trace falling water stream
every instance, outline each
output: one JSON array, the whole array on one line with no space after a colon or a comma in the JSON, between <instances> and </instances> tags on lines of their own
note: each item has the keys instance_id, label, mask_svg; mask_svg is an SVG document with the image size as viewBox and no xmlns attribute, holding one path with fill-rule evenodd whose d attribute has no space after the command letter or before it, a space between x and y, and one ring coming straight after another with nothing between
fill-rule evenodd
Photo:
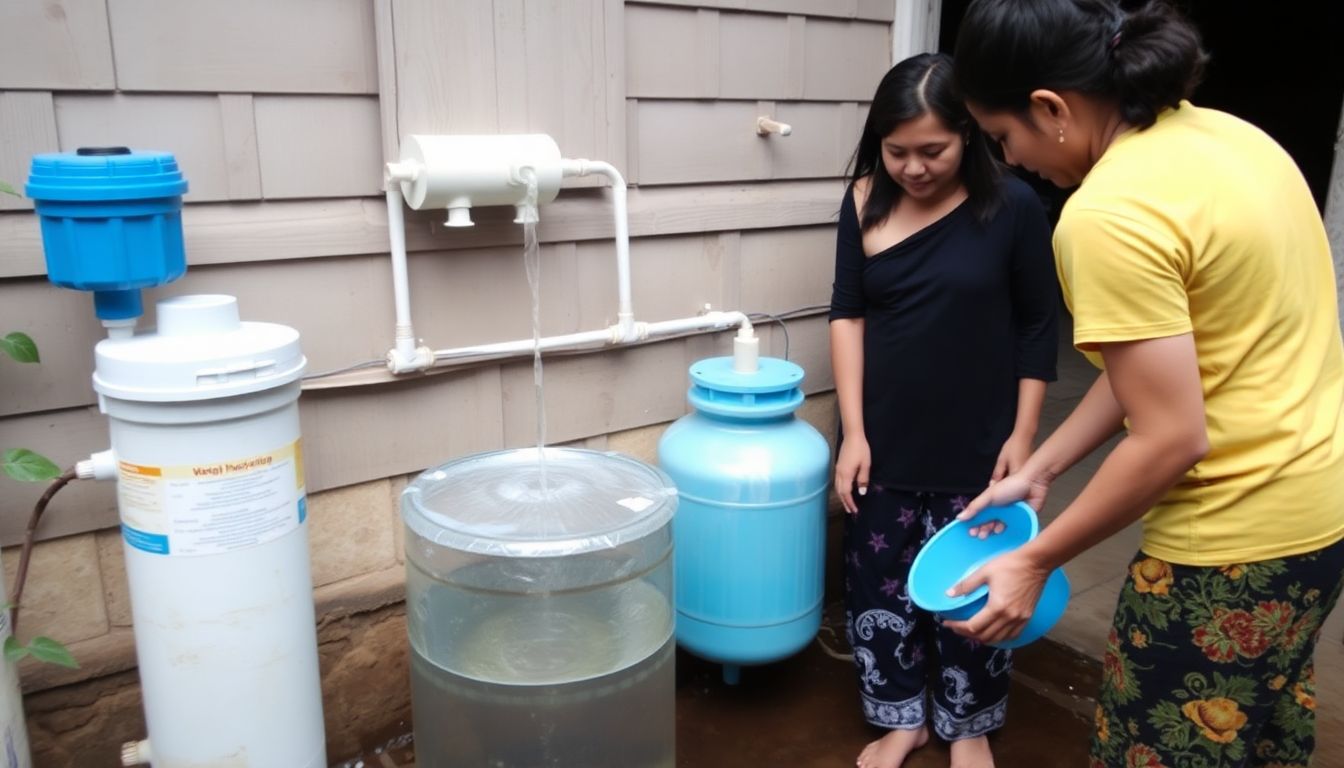
<instances>
[{"instance_id":1,"label":"falling water stream","mask_svg":"<svg viewBox=\"0 0 1344 768\"><path fill-rule=\"evenodd\" d=\"M547 494L546 464L545 459L546 425L544 402L544 392L540 340L540 269L539 246L536 231L536 213L537 187L536 176L529 170L524 171L527 184L526 206L524 210L524 262L531 295L531 317L534 347L533 361L537 427L537 450L539 477L539 491L543 496Z\"/></svg>"}]
</instances>

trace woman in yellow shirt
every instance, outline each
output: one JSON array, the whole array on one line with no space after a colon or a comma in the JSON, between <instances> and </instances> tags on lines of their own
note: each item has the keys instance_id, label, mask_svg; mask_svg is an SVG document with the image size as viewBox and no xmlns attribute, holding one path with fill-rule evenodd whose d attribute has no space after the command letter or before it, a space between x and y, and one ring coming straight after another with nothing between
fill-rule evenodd
<instances>
[{"instance_id":1,"label":"woman in yellow shirt","mask_svg":"<svg viewBox=\"0 0 1344 768\"><path fill-rule=\"evenodd\" d=\"M1186 102L1206 60L1195 28L1160 1L1126 14L1113 0L974 0L959 30L955 76L972 114L1009 160L1065 188L1079 185L1062 212L1054 237L1058 275L1075 322L1074 344L1103 371L1073 413L1016 473L995 484L965 509L967 520L986 505L1024 498L1039 509L1055 477L1123 428L1127 433L1077 498L1031 544L991 562L953 591L991 587L987 608L967 622L948 622L953 629L984 642L1015 636L1036 603L1047 573L1142 516L1144 538L1118 602L1108 642L1092 757L1094 766L1231 766L1306 765L1314 748L1312 653L1321 622L1338 599L1344 565L1344 368L1334 274L1327 237L1306 183L1288 155L1264 133L1235 117Z\"/></svg>"}]
</instances>

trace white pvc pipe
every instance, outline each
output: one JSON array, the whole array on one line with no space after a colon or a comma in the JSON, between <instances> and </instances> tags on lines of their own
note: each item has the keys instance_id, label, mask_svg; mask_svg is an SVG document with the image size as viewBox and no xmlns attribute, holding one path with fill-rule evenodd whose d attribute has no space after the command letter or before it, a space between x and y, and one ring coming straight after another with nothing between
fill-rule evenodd
<instances>
[{"instance_id":1,"label":"white pvc pipe","mask_svg":"<svg viewBox=\"0 0 1344 768\"><path fill-rule=\"evenodd\" d=\"M542 351L577 348L598 344L617 345L645 340L649 338L740 326L750 333L752 327L749 319L741 312L712 311L701 315L671 320L646 323L633 323L628 333L617 324L604 329L542 338L535 345L533 339L526 339L434 351L435 365L467 357L495 357L531 354L539 346Z\"/></svg>"},{"instance_id":2,"label":"white pvc pipe","mask_svg":"<svg viewBox=\"0 0 1344 768\"><path fill-rule=\"evenodd\" d=\"M489 357L519 355L533 352L538 345L542 351L552 350L561 348L613 343L613 328L542 338L535 344L532 338L512 341L440 350L434 352L435 363L466 357Z\"/></svg>"},{"instance_id":3,"label":"white pvc pipe","mask_svg":"<svg viewBox=\"0 0 1344 768\"><path fill-rule=\"evenodd\" d=\"M750 322L743 313L734 311L729 312L713 311L702 315L666 321L650 322L642 325L646 327L645 336L654 337L713 329L724 329L745 324L750 329Z\"/></svg>"},{"instance_id":4,"label":"white pvc pipe","mask_svg":"<svg viewBox=\"0 0 1344 768\"><path fill-rule=\"evenodd\" d=\"M595 173L607 177L611 183L613 200L613 214L617 263L618 295L618 324L624 337L632 336L635 330L634 314L632 309L626 182L616 168L607 162L582 159L572 160L562 160L562 171L565 176L583 176Z\"/></svg>"},{"instance_id":5,"label":"white pvc pipe","mask_svg":"<svg viewBox=\"0 0 1344 768\"><path fill-rule=\"evenodd\" d=\"M401 359L393 362L408 363L415 358L414 334L411 320L403 205L400 183L394 179L388 179L386 195L391 254L396 324L395 331L395 355Z\"/></svg>"}]
</instances>

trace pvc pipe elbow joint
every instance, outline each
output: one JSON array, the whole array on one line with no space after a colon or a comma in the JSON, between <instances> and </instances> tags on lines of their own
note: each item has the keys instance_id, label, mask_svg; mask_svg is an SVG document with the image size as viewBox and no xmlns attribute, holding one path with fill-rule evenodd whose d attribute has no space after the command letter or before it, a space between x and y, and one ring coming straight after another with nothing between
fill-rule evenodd
<instances>
[{"instance_id":1,"label":"pvc pipe elbow joint","mask_svg":"<svg viewBox=\"0 0 1344 768\"><path fill-rule=\"evenodd\" d=\"M387 367L392 374L399 374L425 370L431 367L435 361L435 355L433 350L426 346L418 346L409 353L397 348L390 349L386 357Z\"/></svg>"}]
</instances>

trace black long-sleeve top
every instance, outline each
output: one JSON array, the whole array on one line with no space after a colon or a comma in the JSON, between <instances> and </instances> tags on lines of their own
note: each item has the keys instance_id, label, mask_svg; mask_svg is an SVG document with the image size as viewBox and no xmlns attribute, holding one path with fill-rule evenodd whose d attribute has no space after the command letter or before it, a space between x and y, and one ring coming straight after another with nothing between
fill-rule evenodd
<instances>
[{"instance_id":1,"label":"black long-sleeve top","mask_svg":"<svg viewBox=\"0 0 1344 768\"><path fill-rule=\"evenodd\" d=\"M978 223L968 200L940 219L880 253L865 257L852 187L846 191L840 214L830 319L864 318L863 419L872 458L870 483L906 490L972 494L985 488L999 453L1015 423L1019 378L1055 380L1058 298L1048 224L1040 201L1026 184L1008 175L1001 182L1001 203L988 223Z\"/></svg>"}]
</instances>

